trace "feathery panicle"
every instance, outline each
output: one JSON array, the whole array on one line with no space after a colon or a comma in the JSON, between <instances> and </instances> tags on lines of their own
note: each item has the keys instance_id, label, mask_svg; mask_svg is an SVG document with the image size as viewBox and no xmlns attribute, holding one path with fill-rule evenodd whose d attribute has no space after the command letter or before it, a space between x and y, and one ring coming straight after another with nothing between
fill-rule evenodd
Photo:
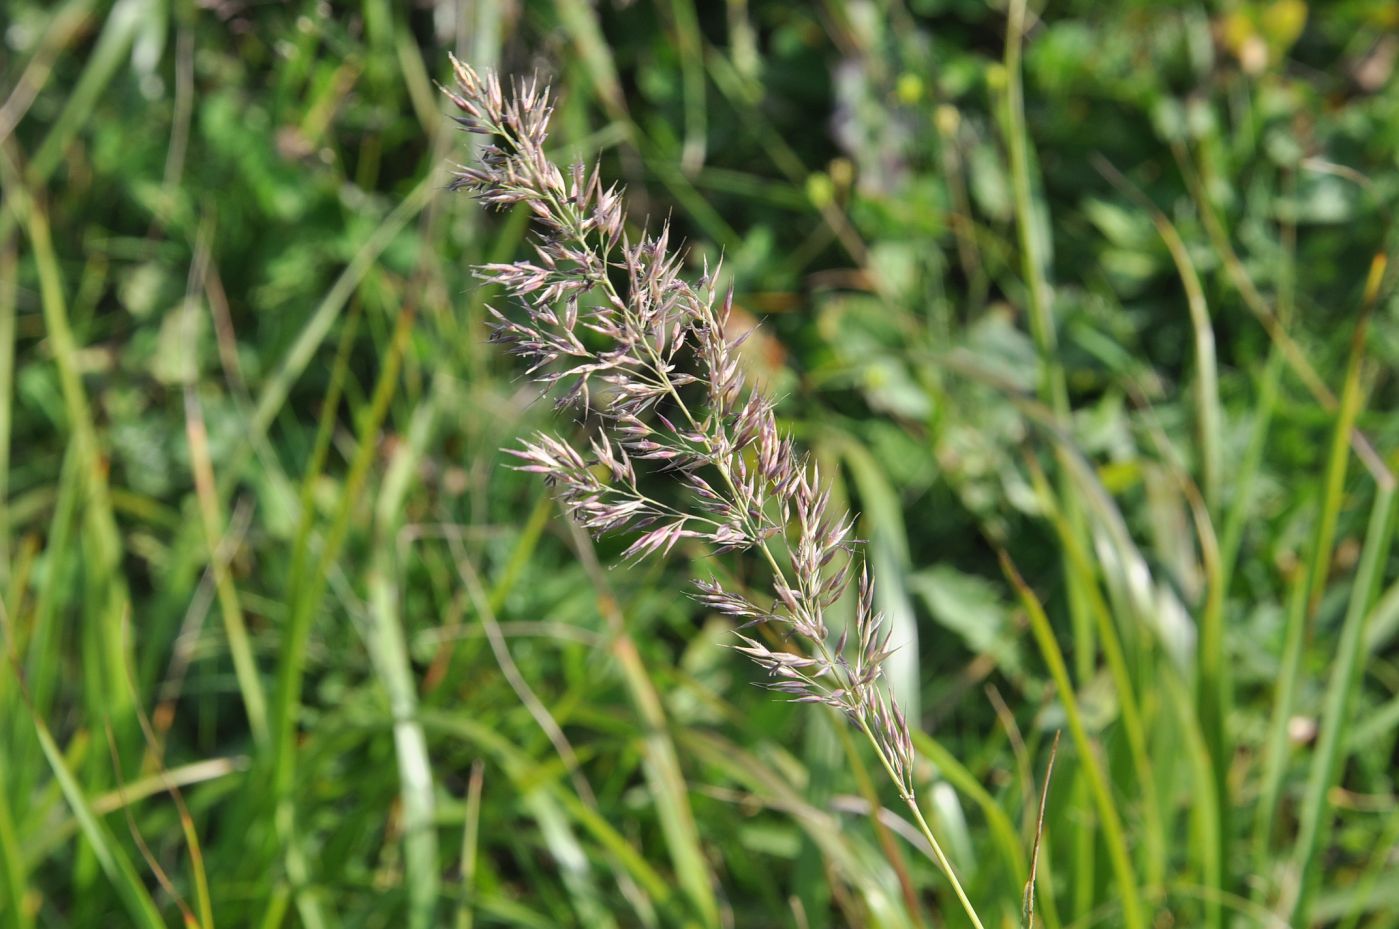
<instances>
[{"instance_id":1,"label":"feathery panicle","mask_svg":"<svg viewBox=\"0 0 1399 929\"><path fill-rule=\"evenodd\" d=\"M551 105L548 91L533 80L503 86L495 74L482 75L454 58L457 87L444 92L462 113L459 123L490 140L473 166L459 166L452 185L499 209L525 204L538 223L533 259L479 267L479 278L500 286L523 312L515 317L491 308L493 338L525 361L530 375L555 394L557 405L586 411L602 424L585 450L542 434L516 452L522 470L543 474L575 517L594 534L624 531L637 534L624 556L631 560L669 551L683 538L706 543L716 551L756 550L772 569L772 601L762 605L709 579L696 582L698 602L740 622L738 650L768 672L772 689L798 702L828 704L871 735L904 796L911 799L913 752L906 719L879 683L883 661L892 652L882 616L874 610L873 584L856 551L849 514L832 512L817 469L778 431L771 399L746 385L736 353L741 341L727 335L733 295L715 293L718 270L706 268L697 285L682 278L683 254L671 244L668 226L634 241L624 228L622 191L601 181L598 168L575 164L564 173L545 154ZM844 595L858 566L860 576L855 628L833 644L825 613ZM649 496L639 484L638 462L646 473L667 472L688 491L686 507L669 506ZM773 647L744 632L764 623L780 629L787 647Z\"/></svg>"}]
</instances>

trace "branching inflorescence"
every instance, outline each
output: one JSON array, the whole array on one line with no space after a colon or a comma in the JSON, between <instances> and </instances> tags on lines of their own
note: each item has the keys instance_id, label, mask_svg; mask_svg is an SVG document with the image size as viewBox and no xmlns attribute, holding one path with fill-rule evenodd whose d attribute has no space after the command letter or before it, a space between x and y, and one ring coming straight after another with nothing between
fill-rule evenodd
<instances>
[{"instance_id":1,"label":"branching inflorescence","mask_svg":"<svg viewBox=\"0 0 1399 929\"><path fill-rule=\"evenodd\" d=\"M697 581L697 600L740 623L739 649L772 676L771 688L799 702L824 704L838 710L867 735L968 910L956 878L918 810L914 796L912 739L903 713L879 683L883 662L892 650L883 616L874 609L873 585L855 545L850 515L832 512L817 469L777 428L771 399L746 385L736 353L743 339L727 335L733 292L720 299L708 266L696 286L681 278L682 253L670 244L668 227L633 241L624 228L622 193L615 185L604 188L597 168L574 164L566 176L544 152L552 108L548 91L533 80L511 85L508 94L494 74L483 75L453 58L457 87L445 92L462 114L459 123L488 139L475 166L460 166L451 184L500 209L524 203L537 222L536 259L479 267L481 279L501 286L524 310L518 322L492 308L493 338L527 361L529 374L554 392L557 405L589 413L600 425L584 448L541 434L515 452L524 470L543 474L575 518L593 533L639 532L624 554L629 560L669 551L682 539L700 540L718 552L754 550L771 569L773 598L764 605L711 579ZM855 624L833 643L825 614L846 592L860 565ZM667 472L687 490L687 505L668 505L642 489L640 475ZM782 631L789 648L773 647L746 633L763 624Z\"/></svg>"}]
</instances>

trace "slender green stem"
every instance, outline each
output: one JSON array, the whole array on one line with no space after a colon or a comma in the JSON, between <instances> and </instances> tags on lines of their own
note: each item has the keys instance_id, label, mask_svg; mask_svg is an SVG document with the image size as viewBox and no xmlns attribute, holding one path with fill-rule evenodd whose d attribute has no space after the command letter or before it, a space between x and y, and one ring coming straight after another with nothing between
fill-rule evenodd
<instances>
[{"instance_id":1,"label":"slender green stem","mask_svg":"<svg viewBox=\"0 0 1399 929\"><path fill-rule=\"evenodd\" d=\"M951 863L946 856L933 831L922 813L911 785L897 775L876 735L871 728L867 720L862 717L859 721L860 728L875 750L890 780L900 788L901 797L910 810L920 831L930 846L934 860L947 878L964 911L977 929L985 929L982 922L961 884Z\"/></svg>"},{"instance_id":2,"label":"slender green stem","mask_svg":"<svg viewBox=\"0 0 1399 929\"><path fill-rule=\"evenodd\" d=\"M1148 924L1143 908L1140 889L1131 862L1121 816L1114 803L1108 779L1087 731L1069 675L1067 666L1044 609L1006 553L1001 552L1002 570L1016 590L1029 619L1032 631L1058 690L1070 731L1080 755L1085 784L1095 803L1103 828L1103 835L1121 898L1123 925L1129 929L1144 929Z\"/></svg>"},{"instance_id":3,"label":"slender green stem","mask_svg":"<svg viewBox=\"0 0 1399 929\"><path fill-rule=\"evenodd\" d=\"M1346 737L1351 728L1349 716L1365 665L1364 637L1394 537L1397 494L1393 483L1378 488L1337 651L1337 659L1331 673L1317 744L1303 797L1297 838L1293 854L1293 869L1302 886L1293 903L1289 923L1296 926L1310 926L1310 911L1319 883L1321 869L1314 866L1319 849L1323 847L1331 828L1329 793L1336 783L1348 752Z\"/></svg>"}]
</instances>

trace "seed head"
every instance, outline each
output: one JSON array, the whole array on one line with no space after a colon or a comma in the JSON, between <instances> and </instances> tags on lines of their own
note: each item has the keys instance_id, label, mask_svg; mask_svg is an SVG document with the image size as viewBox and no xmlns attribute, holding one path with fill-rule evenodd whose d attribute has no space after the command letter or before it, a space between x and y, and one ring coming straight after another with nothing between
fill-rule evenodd
<instances>
[{"instance_id":1,"label":"seed head","mask_svg":"<svg viewBox=\"0 0 1399 929\"><path fill-rule=\"evenodd\" d=\"M575 164L562 171L545 153L551 107L549 91L535 80L511 82L507 90L493 72L483 75L453 57L457 87L443 91L463 115L458 120L467 130L490 138L473 165L458 167L451 185L498 209L523 205L535 219L533 258L477 267L477 277L504 290L518 308L508 313L492 308L492 339L523 359L529 374L553 394L559 407L572 407L598 426L582 448L560 438L540 434L514 452L520 470L542 474L575 518L594 534L632 533L625 560L669 553L681 540L705 544L716 552L756 550L772 571L771 596L764 605L709 578L696 581L695 599L740 624L736 649L769 673L769 687L797 702L826 704L871 732L906 796L911 794L912 743L903 713L878 682L891 648L848 513L831 513L830 493L815 467L778 428L771 399L747 385L737 355L742 339L728 336L733 294L715 289L721 269L706 266L695 284L684 278L684 253L671 243L669 227L633 238L624 227L623 191L602 184L598 167ZM860 577L854 626L833 643L825 614L845 593L857 568ZM642 488L648 476L667 474L686 492L684 505L663 504ZM781 633L765 642L755 636L762 625Z\"/></svg>"}]
</instances>

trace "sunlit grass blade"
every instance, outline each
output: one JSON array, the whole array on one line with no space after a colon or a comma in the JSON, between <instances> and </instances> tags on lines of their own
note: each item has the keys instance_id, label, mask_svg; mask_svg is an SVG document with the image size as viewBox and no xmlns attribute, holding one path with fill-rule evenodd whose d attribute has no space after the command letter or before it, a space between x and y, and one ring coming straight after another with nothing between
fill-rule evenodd
<instances>
[{"instance_id":1,"label":"sunlit grass blade","mask_svg":"<svg viewBox=\"0 0 1399 929\"><path fill-rule=\"evenodd\" d=\"M272 786L277 805L277 820L282 841L290 857L289 870L302 870L305 865L298 863L300 839L291 798L297 767L295 736L305 668L306 649L316 608L320 602L333 567L339 557L356 503L360 500L378 444L376 437L398 384L399 368L415 315L406 307L399 315L395 332L377 381L371 403L359 425L359 440L333 520L324 538L319 559L309 576L295 579L298 585L291 593L291 608L277 680L277 696L273 708L273 747ZM309 888L301 887L295 897L303 920L326 926L321 905Z\"/></svg>"},{"instance_id":2,"label":"sunlit grass blade","mask_svg":"<svg viewBox=\"0 0 1399 929\"><path fill-rule=\"evenodd\" d=\"M1393 543L1398 495L1393 485L1378 487L1342 630L1335 663L1330 672L1327 692L1311 769L1301 803L1301 817L1290 869L1302 885L1291 910L1290 923L1301 926L1310 925L1310 908L1321 877L1314 859L1330 832L1329 814L1331 806L1328 797L1348 753L1346 735L1353 723L1348 716L1365 667L1364 634Z\"/></svg>"},{"instance_id":3,"label":"sunlit grass blade","mask_svg":"<svg viewBox=\"0 0 1399 929\"><path fill-rule=\"evenodd\" d=\"M862 848L835 817L826 811L812 807L779 770L765 763L752 753L719 736L695 730L680 733L681 745L718 771L722 772L792 818L821 850L835 872L856 889L868 908L872 924L894 927L912 927L912 919L903 909L896 884L882 856L867 846ZM949 905L950 914L956 907Z\"/></svg>"},{"instance_id":4,"label":"sunlit grass blade","mask_svg":"<svg viewBox=\"0 0 1399 929\"><path fill-rule=\"evenodd\" d=\"M1148 884L1159 887L1166 872L1167 847L1161 802L1158 794L1138 688L1110 607L1094 579L1094 568L1089 556L1079 544L1042 472L1037 467L1031 469L1031 477L1071 568L1079 577L1095 622L1095 630L1115 686L1115 695L1119 705L1122 723L1142 799L1144 870ZM1095 502L1105 505L1100 494L1087 490L1084 495L1091 505ZM1088 481L1088 475L1082 470L1075 470L1077 480Z\"/></svg>"},{"instance_id":5,"label":"sunlit grass blade","mask_svg":"<svg viewBox=\"0 0 1399 929\"><path fill-rule=\"evenodd\" d=\"M1006 872L1006 878L1014 883L1023 884L1028 876L1024 850L1011 819L973 773L950 751L936 739L921 731L914 730L913 739L916 750L937 767L939 773L947 782L977 805L986 821Z\"/></svg>"},{"instance_id":6,"label":"sunlit grass blade","mask_svg":"<svg viewBox=\"0 0 1399 929\"><path fill-rule=\"evenodd\" d=\"M426 729L467 739L492 754L519 794L522 804L544 833L551 852L575 892L572 899L583 908L581 913L598 914L598 899L587 854L570 822L585 831L618 862L625 875L636 883L656 909L676 913L670 883L615 827L555 779L538 770L538 765L501 733L472 719L425 708L419 717ZM485 910L484 904L478 900L475 908ZM641 914L643 925L653 921ZM612 916L598 916L610 921Z\"/></svg>"},{"instance_id":7,"label":"sunlit grass blade","mask_svg":"<svg viewBox=\"0 0 1399 929\"><path fill-rule=\"evenodd\" d=\"M395 554L395 537L402 523L403 501L422 456L424 447L433 430L441 392L434 392L415 410L406 439L389 462L377 497L375 511L376 541L367 580L370 628L366 631L366 642L373 667L387 695L394 722L394 740L403 813L406 881L410 907L408 925L414 929L427 929L437 924L436 909L440 888L440 868L434 820L434 780L424 732L416 717L418 702L416 685L403 630L401 566Z\"/></svg>"},{"instance_id":8,"label":"sunlit grass blade","mask_svg":"<svg viewBox=\"0 0 1399 929\"><path fill-rule=\"evenodd\" d=\"M435 925L435 909L439 891L439 866L433 813L434 809L432 768L422 728L414 719L417 702L397 607L400 594L383 573L373 572L368 579L371 627L368 644L376 671L387 693L394 720L394 738L402 802L405 855L404 879L407 886L410 907L408 925L422 929Z\"/></svg>"},{"instance_id":9,"label":"sunlit grass blade","mask_svg":"<svg viewBox=\"0 0 1399 929\"><path fill-rule=\"evenodd\" d=\"M213 577L231 656L252 735L257 745L265 747L269 736L266 697L252 649L246 623L235 584L229 572L224 543L224 521L220 510L205 424L199 401L193 390L187 388L185 393L186 427L190 464L193 474L210 569Z\"/></svg>"},{"instance_id":10,"label":"sunlit grass blade","mask_svg":"<svg viewBox=\"0 0 1399 929\"><path fill-rule=\"evenodd\" d=\"M461 860L459 871L461 886L461 896L457 904L454 929L471 929L474 923L473 898L475 891L477 865L480 843L480 819L484 780L484 765L479 760L473 765L469 779L465 805Z\"/></svg>"},{"instance_id":11,"label":"sunlit grass blade","mask_svg":"<svg viewBox=\"0 0 1399 929\"><path fill-rule=\"evenodd\" d=\"M9 799L9 783L0 775L0 862L3 866L0 872L3 876L4 904L0 906L0 915L6 920L5 925L17 929L31 929L35 925L28 888L28 880ZM9 670L0 670L0 674L6 674Z\"/></svg>"},{"instance_id":12,"label":"sunlit grass blade","mask_svg":"<svg viewBox=\"0 0 1399 929\"><path fill-rule=\"evenodd\" d=\"M165 922L126 852L117 844L105 825L92 811L82 788L69 769L67 762L42 720L35 716L33 722L43 752L69 806L80 824L83 833L104 874L117 892L133 924L144 929L165 929Z\"/></svg>"},{"instance_id":13,"label":"sunlit grass blade","mask_svg":"<svg viewBox=\"0 0 1399 929\"><path fill-rule=\"evenodd\" d=\"M611 640L610 648L620 670L635 712L640 716L643 729L640 736L643 772L654 799L667 847L678 881L695 909L702 926L718 925L719 907L688 794L688 786L668 730L664 705L635 643L628 632L624 614L604 575L590 539L571 519L568 523L571 537L597 593L598 607L606 622Z\"/></svg>"},{"instance_id":14,"label":"sunlit grass blade","mask_svg":"<svg viewBox=\"0 0 1399 929\"><path fill-rule=\"evenodd\" d=\"M707 149L706 122L705 85L702 43L703 39L694 0L670 0L670 16L677 41L676 46L680 59L684 101L685 134L681 157L681 167L685 173L692 175L702 166Z\"/></svg>"},{"instance_id":15,"label":"sunlit grass blade","mask_svg":"<svg viewBox=\"0 0 1399 929\"><path fill-rule=\"evenodd\" d=\"M1305 574L1296 581L1288 601L1283 649L1265 746L1262 777L1253 838L1256 868L1262 869L1272 843L1278 804L1288 760L1288 725L1294 711L1296 695L1302 673L1306 629L1321 601L1330 564L1341 507L1354 427L1364 400L1360 379L1360 353L1353 350L1334 425L1314 530L1312 534Z\"/></svg>"},{"instance_id":16,"label":"sunlit grass blade","mask_svg":"<svg viewBox=\"0 0 1399 929\"><path fill-rule=\"evenodd\" d=\"M1126 929L1145 929L1147 924L1141 897L1141 890L1131 863L1122 821L1095 746L1087 733L1066 664L1048 618L1034 593L1022 578L1007 554L1002 552L1001 561L1005 575L1015 589L1028 615L1032 631L1055 683L1077 751L1079 761L1104 833L1104 840L1120 897L1121 916Z\"/></svg>"}]
</instances>

